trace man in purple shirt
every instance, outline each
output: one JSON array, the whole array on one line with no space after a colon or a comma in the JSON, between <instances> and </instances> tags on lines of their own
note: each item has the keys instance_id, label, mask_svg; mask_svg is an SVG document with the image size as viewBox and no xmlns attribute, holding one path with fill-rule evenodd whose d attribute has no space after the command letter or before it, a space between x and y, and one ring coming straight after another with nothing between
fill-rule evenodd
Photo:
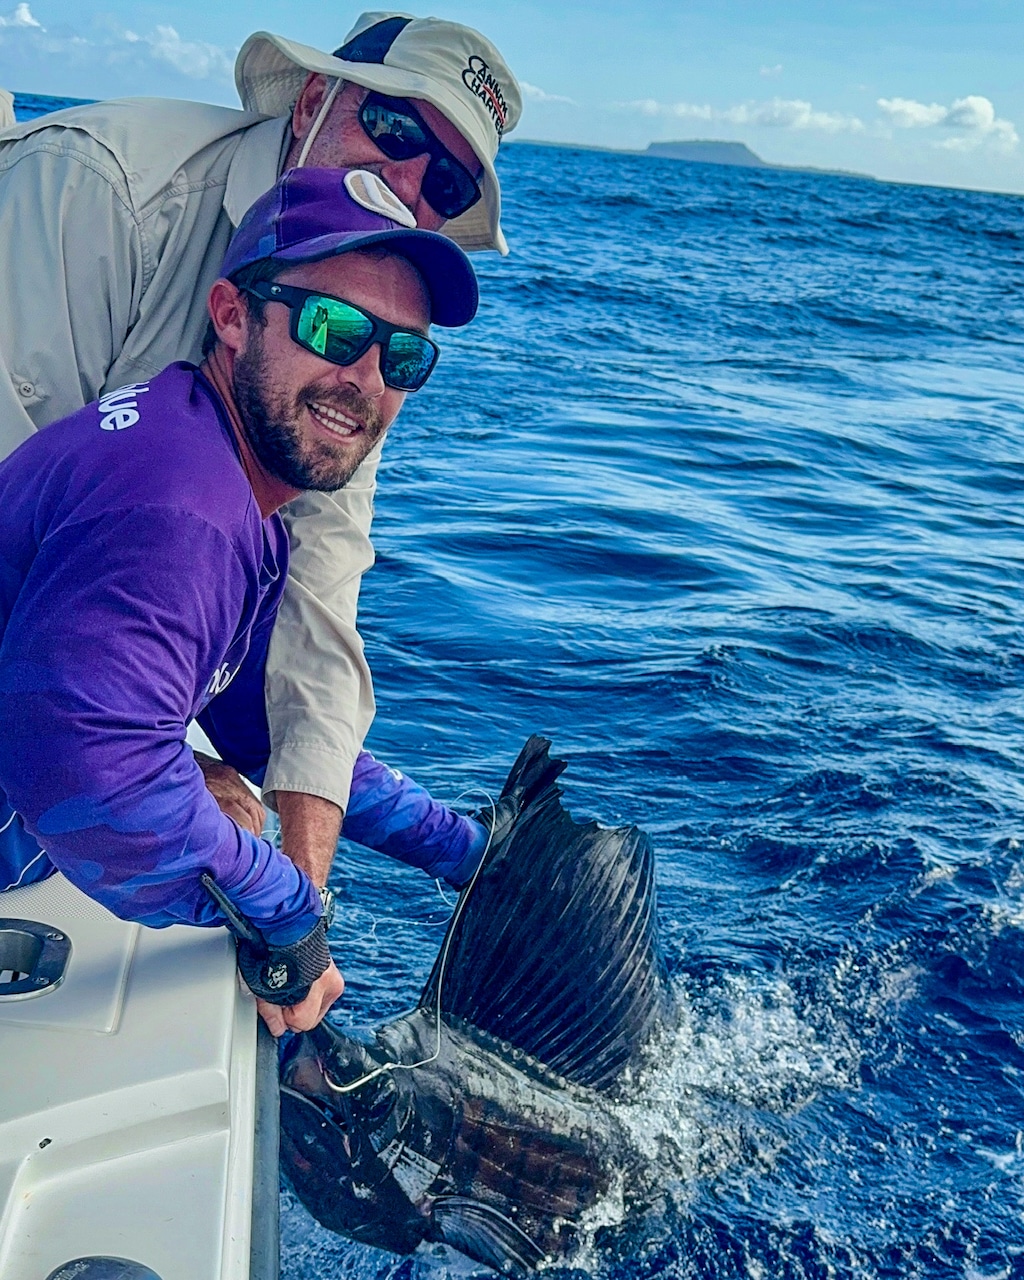
<instances>
[{"instance_id":1,"label":"man in purple shirt","mask_svg":"<svg viewBox=\"0 0 1024 1280\"><path fill-rule=\"evenodd\" d=\"M189 720L198 719L228 764L257 781L270 753L262 685L267 647L287 571L288 540L277 510L304 490L341 488L394 419L407 393L423 386L437 357L428 326L467 324L477 309L476 279L463 252L443 236L409 228L384 183L362 170L292 169L245 215L210 294L211 335L203 365L173 364L149 382L124 387L30 438L0 468L0 891L60 872L116 914L151 926L231 924L239 935L239 965L272 1032L315 1026L344 987L327 949L324 902L308 875L215 800L184 738ZM481 827L432 802L423 790L366 756L360 758L345 833L459 884L469 878L486 840Z\"/></svg>"}]
</instances>

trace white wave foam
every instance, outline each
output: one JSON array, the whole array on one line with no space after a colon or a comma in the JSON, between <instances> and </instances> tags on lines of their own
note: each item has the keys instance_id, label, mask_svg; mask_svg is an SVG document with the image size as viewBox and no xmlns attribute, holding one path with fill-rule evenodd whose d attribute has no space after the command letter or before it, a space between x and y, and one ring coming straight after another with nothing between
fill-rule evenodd
<instances>
[{"instance_id":1,"label":"white wave foam","mask_svg":"<svg viewBox=\"0 0 1024 1280\"><path fill-rule=\"evenodd\" d=\"M851 1051L849 1030L838 1019L813 1021L800 1012L796 995L785 981L735 974L697 1008L679 991L680 1017L653 1048L649 1066L626 1088L630 1099L610 1107L634 1145L634 1154L648 1167L656 1192L681 1209L692 1196L696 1183L742 1161L764 1170L773 1165L782 1141L766 1122L766 1113L789 1114L808 1104L825 1089L853 1087L859 1057ZM595 1244L598 1231L623 1224L631 1210L621 1176L606 1196L587 1213L573 1265L596 1275L601 1271L601 1252Z\"/></svg>"},{"instance_id":2,"label":"white wave foam","mask_svg":"<svg viewBox=\"0 0 1024 1280\"><path fill-rule=\"evenodd\" d=\"M1003 880L997 900L984 904L983 913L987 924L994 936L998 936L1005 928L1024 929L1024 862L1017 861L1010 869ZM1015 852L1019 849L1019 842L1012 837L1007 843L1008 850Z\"/></svg>"}]
</instances>

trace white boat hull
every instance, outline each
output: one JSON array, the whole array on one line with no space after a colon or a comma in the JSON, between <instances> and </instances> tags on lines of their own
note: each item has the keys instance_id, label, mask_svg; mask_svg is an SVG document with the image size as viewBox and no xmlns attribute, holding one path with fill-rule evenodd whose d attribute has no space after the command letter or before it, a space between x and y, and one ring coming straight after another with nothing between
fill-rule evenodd
<instances>
[{"instance_id":1,"label":"white boat hull","mask_svg":"<svg viewBox=\"0 0 1024 1280\"><path fill-rule=\"evenodd\" d=\"M42 1280L71 1259L94 1255L127 1258L150 1268L162 1280L262 1280L276 1275L277 1169L272 1140L258 1169L254 1160L257 1120L257 1033L254 1001L238 985L232 940L224 930L148 929L118 920L58 875L45 882L0 895L0 915L38 921L68 935L72 949L62 984L31 998L0 1000L0 1275L5 1280ZM266 1203L257 1206L259 1264L251 1260L254 1171Z\"/></svg>"}]
</instances>

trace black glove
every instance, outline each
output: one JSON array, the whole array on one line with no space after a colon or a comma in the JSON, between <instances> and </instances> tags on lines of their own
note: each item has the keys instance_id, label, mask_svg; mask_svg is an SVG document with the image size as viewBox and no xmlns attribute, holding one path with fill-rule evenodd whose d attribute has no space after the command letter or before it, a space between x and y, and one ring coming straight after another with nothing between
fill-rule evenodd
<instances>
[{"instance_id":1,"label":"black glove","mask_svg":"<svg viewBox=\"0 0 1024 1280\"><path fill-rule=\"evenodd\" d=\"M251 991L256 997L278 1005L291 1006L299 1003L307 996L312 984L329 968L331 957L327 942L325 917L321 918L310 932L295 943L284 946L250 942L240 937L237 941L237 965Z\"/></svg>"}]
</instances>

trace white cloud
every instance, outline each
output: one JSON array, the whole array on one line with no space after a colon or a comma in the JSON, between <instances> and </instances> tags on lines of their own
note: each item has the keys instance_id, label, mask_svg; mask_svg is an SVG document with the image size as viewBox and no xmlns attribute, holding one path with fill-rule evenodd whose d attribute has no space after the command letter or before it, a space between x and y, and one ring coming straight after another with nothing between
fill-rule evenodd
<instances>
[{"instance_id":1,"label":"white cloud","mask_svg":"<svg viewBox=\"0 0 1024 1280\"><path fill-rule=\"evenodd\" d=\"M94 67L118 68L119 72L130 66L142 77L160 67L194 80L232 81L234 51L203 42L185 40L170 25L158 25L150 34L139 34L106 21L87 37L63 27L52 33L35 19L27 2L22 2L8 16L0 15L0 48L8 48L20 63L27 66L34 59L52 60L62 55L70 56L80 63L85 59Z\"/></svg>"},{"instance_id":2,"label":"white cloud","mask_svg":"<svg viewBox=\"0 0 1024 1280\"><path fill-rule=\"evenodd\" d=\"M888 117L894 126L900 128L911 128L932 126L942 121L947 116L947 108L935 103L928 105L898 97L888 99L878 99L877 104Z\"/></svg>"},{"instance_id":3,"label":"white cloud","mask_svg":"<svg viewBox=\"0 0 1024 1280\"><path fill-rule=\"evenodd\" d=\"M884 130L883 122L876 120L866 125L857 115L818 109L804 99L787 99L777 96L763 101L749 101L722 108L687 102L664 103L650 98L614 104L618 109L632 111L653 118L698 121L744 127L859 134ZM994 151L1010 152L1020 144L1014 123L998 116L991 100L980 95L968 95L947 106L933 102L928 104L901 97L881 98L876 101L886 125L895 129L935 131L934 145L950 151L969 151L985 146Z\"/></svg>"},{"instance_id":4,"label":"white cloud","mask_svg":"<svg viewBox=\"0 0 1024 1280\"><path fill-rule=\"evenodd\" d=\"M730 123L783 128L821 130L827 132L860 132L865 127L857 117L831 112L815 111L810 103L802 100L787 100L776 98L758 104L750 103L728 108L720 117Z\"/></svg>"},{"instance_id":5,"label":"white cloud","mask_svg":"<svg viewBox=\"0 0 1024 1280\"><path fill-rule=\"evenodd\" d=\"M781 63L770 66L765 65L761 66L759 74L763 77L774 77L780 75L784 69Z\"/></svg>"},{"instance_id":6,"label":"white cloud","mask_svg":"<svg viewBox=\"0 0 1024 1280\"><path fill-rule=\"evenodd\" d=\"M952 135L941 140L936 144L946 150L969 151L986 144L999 151L1010 151L1017 147L1019 138L1014 125L1009 120L998 118L993 104L988 98L978 95L969 95L954 101L949 107L934 103L927 105L903 98L879 99L877 104L894 128L935 128L953 131Z\"/></svg>"},{"instance_id":7,"label":"white cloud","mask_svg":"<svg viewBox=\"0 0 1024 1280\"><path fill-rule=\"evenodd\" d=\"M541 103L560 103L576 105L572 98L562 95L549 93L538 87L524 81L519 81L520 86L523 96L526 100Z\"/></svg>"},{"instance_id":8,"label":"white cloud","mask_svg":"<svg viewBox=\"0 0 1024 1280\"><path fill-rule=\"evenodd\" d=\"M40 32L46 29L32 17L32 13L27 4L19 4L17 9L5 18L0 16L0 27L36 27Z\"/></svg>"},{"instance_id":9,"label":"white cloud","mask_svg":"<svg viewBox=\"0 0 1024 1280\"><path fill-rule=\"evenodd\" d=\"M860 132L864 129L863 123L855 116L814 110L811 104L805 101L776 98L760 103L749 102L724 109L717 109L705 104L680 103L665 104L649 99L617 104L622 109L638 111L648 116L723 122L728 124L808 130Z\"/></svg>"},{"instance_id":10,"label":"white cloud","mask_svg":"<svg viewBox=\"0 0 1024 1280\"><path fill-rule=\"evenodd\" d=\"M714 112L710 106L703 106L681 102L673 104L662 104L653 99L643 99L614 104L620 109L637 111L646 116L655 116L709 120L714 119Z\"/></svg>"},{"instance_id":11,"label":"white cloud","mask_svg":"<svg viewBox=\"0 0 1024 1280\"><path fill-rule=\"evenodd\" d=\"M0 16L0 27L36 28L40 31L44 30L41 25L31 14L28 3L19 3L11 15L6 17Z\"/></svg>"},{"instance_id":12,"label":"white cloud","mask_svg":"<svg viewBox=\"0 0 1024 1280\"><path fill-rule=\"evenodd\" d=\"M179 72L193 79L230 78L233 72L234 54L206 42L183 40L173 27L158 25L153 35L143 38L149 45L155 58L166 63ZM132 33L125 32L125 38L130 37Z\"/></svg>"}]
</instances>

